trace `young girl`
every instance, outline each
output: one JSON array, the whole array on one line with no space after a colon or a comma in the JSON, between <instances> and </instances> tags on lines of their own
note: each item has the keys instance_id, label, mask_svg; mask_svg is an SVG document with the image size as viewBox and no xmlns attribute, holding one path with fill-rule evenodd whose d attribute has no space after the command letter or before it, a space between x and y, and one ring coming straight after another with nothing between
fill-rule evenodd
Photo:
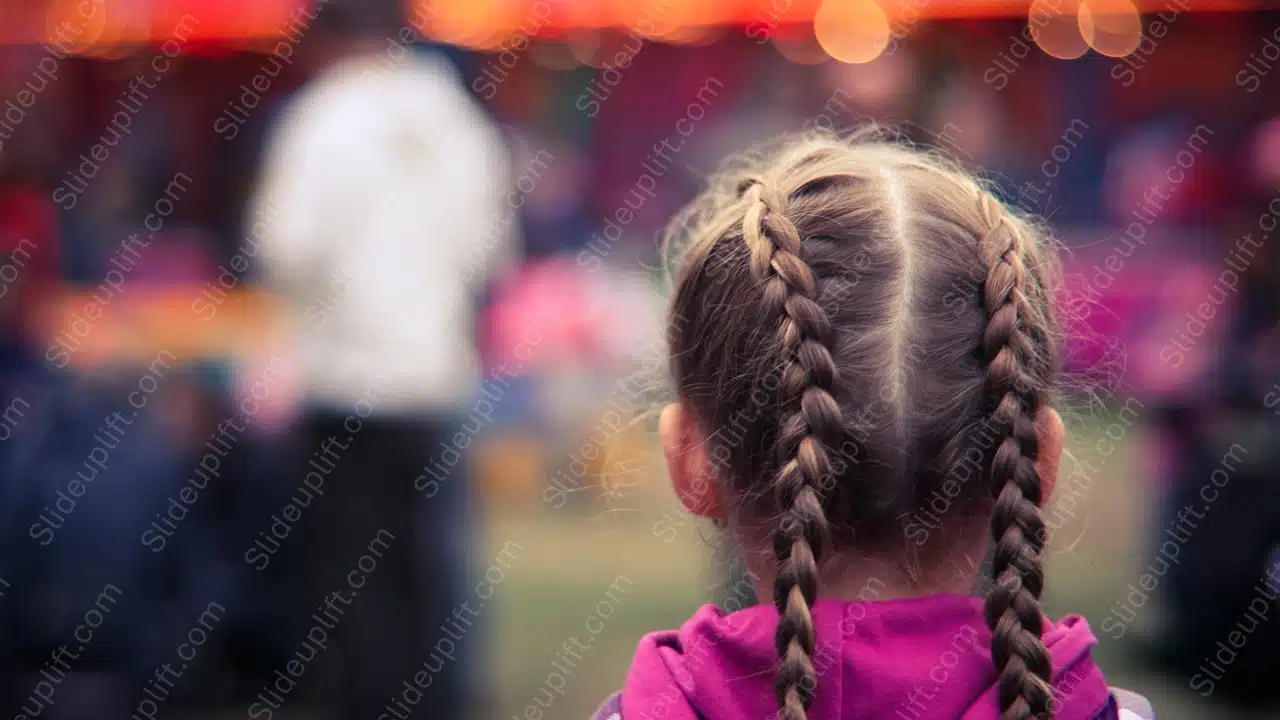
<instances>
[{"instance_id":1,"label":"young girl","mask_svg":"<svg viewBox=\"0 0 1280 720\"><path fill-rule=\"evenodd\" d=\"M669 349L679 402L662 411L660 433L674 487L686 508L729 529L742 545L758 596L773 602L730 614L706 605L678 631L651 634L641 641L624 688L599 711L599 720L929 719L1004 720L1137 718L1150 712L1143 700L1110 690L1089 656L1096 639L1080 616L1053 623L1040 612L1045 525L1040 514L1057 477L1065 430L1053 407L1062 340L1054 307L1058 281L1052 249L1040 233L969 176L927 154L889 143L809 135L786 140L729 166L673 225L669 239L684 246L669 318ZM980 559L992 548L986 598L971 597Z\"/></svg>"}]
</instances>

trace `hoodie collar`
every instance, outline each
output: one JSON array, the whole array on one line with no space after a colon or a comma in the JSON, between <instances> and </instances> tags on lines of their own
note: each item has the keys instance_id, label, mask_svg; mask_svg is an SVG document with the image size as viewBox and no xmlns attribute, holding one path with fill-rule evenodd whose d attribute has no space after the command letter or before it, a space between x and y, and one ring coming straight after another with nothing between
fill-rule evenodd
<instances>
[{"instance_id":1,"label":"hoodie collar","mask_svg":"<svg viewBox=\"0 0 1280 720\"><path fill-rule=\"evenodd\" d=\"M818 601L811 611L817 635L813 659L819 686L809 717L824 720L961 718L965 720L999 720L996 673L990 658L990 635L982 615L982 599L952 595L875 602ZM648 634L640 643L622 695L623 717L629 720L763 720L777 713L772 689L776 658L773 639L778 615L772 606L760 605L730 615L710 604L701 608L680 630ZM1070 616L1055 624L1047 619L1043 637L1054 664L1055 720L1090 720L1105 706L1110 695L1103 677L1090 658L1090 650L1097 642L1083 617Z\"/></svg>"}]
</instances>

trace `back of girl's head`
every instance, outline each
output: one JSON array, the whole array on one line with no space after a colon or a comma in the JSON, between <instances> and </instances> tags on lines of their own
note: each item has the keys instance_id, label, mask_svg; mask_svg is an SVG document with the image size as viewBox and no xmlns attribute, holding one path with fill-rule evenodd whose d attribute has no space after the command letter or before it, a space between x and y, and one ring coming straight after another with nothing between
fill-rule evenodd
<instances>
[{"instance_id":1,"label":"back of girl's head","mask_svg":"<svg viewBox=\"0 0 1280 720\"><path fill-rule=\"evenodd\" d=\"M1005 720L1047 716L1051 695L1049 658L1041 639L1042 542L1035 419L1055 390L1059 337L1053 306L1057 275L1052 254L1032 225L1016 216L971 176L923 152L888 142L805 135L786 139L729 165L671 227L669 242L682 247L668 331L677 392L708 439L714 472L743 510L770 523L777 570L773 601L779 612L776 690L781 718L802 719L818 683L812 661L815 638L809 610L817 598L819 560L833 551L906 555L903 519L941 495L954 507L989 514L995 554L993 587L985 601ZM979 466L969 481L957 482L953 469L966 462Z\"/></svg>"}]
</instances>

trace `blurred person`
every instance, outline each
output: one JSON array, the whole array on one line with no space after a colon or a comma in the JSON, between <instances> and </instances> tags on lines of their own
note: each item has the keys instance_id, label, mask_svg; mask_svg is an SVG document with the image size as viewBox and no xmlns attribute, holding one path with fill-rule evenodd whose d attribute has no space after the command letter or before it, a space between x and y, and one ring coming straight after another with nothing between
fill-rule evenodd
<instances>
[{"instance_id":1,"label":"blurred person","mask_svg":"<svg viewBox=\"0 0 1280 720\"><path fill-rule=\"evenodd\" d=\"M28 479L17 472L20 457L26 455L49 415L58 374L43 362L44 345L53 315L50 311L58 291L60 251L57 217L48 193L46 158L32 152L39 126L21 126L0 151L0 510L0 518L11 519L4 528L15 537L0 545L0 638L0 667L21 669L0 674L0 712L16 706L23 691L18 682L19 673L37 666L31 655L34 643L27 643L21 628L27 620L20 611L25 589L10 587L23 565L29 562L30 540L25 537L27 516L14 512L15 506L33 494Z\"/></svg>"},{"instance_id":2,"label":"blurred person","mask_svg":"<svg viewBox=\"0 0 1280 720\"><path fill-rule=\"evenodd\" d=\"M623 691L600 708L599 720L663 714L671 720L754 718L923 718L1112 720L1151 715L1145 699L1110 688L1090 656L1097 640L1081 616L1051 622L1041 611L1046 523L1040 512L1057 483L1066 430L1054 406L1062 366L1053 247L1031 222L1013 213L977 180L920 152L889 143L800 136L759 150L729 166L672 226L671 244L682 249L667 330L678 401L661 412L660 435L673 485L686 509L726 527L741 542L756 594L773 602L731 613L706 605L678 631L649 634L639 643ZM978 563L992 549L985 582L978 581Z\"/></svg>"},{"instance_id":3,"label":"blurred person","mask_svg":"<svg viewBox=\"0 0 1280 720\"><path fill-rule=\"evenodd\" d=\"M116 357L94 365L82 359L65 370L53 370L12 444L0 476L8 481L0 488L1 576L14 585L0 604L4 681L9 682L5 711L49 718L127 717L155 668L171 656L178 637L187 630L193 609L226 591L208 549L218 550L198 508L184 515L186 528L161 553L146 544L148 525L168 509L165 502L179 495L191 467L182 447L192 417L191 384L176 356L160 353L150 362ZM71 648L75 656L57 683L57 703L41 710L36 696L58 648ZM81 627L96 604L91 642ZM108 588L121 599L102 598Z\"/></svg>"},{"instance_id":4,"label":"blurred person","mask_svg":"<svg viewBox=\"0 0 1280 720\"><path fill-rule=\"evenodd\" d=\"M67 257L78 253L65 242L65 224L51 201L48 126L29 120L0 158L0 368L3 425L0 429L0 576L7 584L0 592L0 684L0 711L47 717L124 717L130 712L132 695L144 685L162 654L172 649L175 628L186 625L194 598L192 579L210 579L212 566L195 549L200 545L198 529L175 542L173 550L158 557L139 541L139 534L185 478L186 460L179 448L191 417L181 370L172 353L141 369L114 345L107 354L77 353L71 363L54 363L46 353L52 338L73 310L85 305L66 301L75 289L60 282ZM125 598L68 667L57 686L57 704L41 710L34 695L59 645L75 648L72 635L109 582ZM146 212L132 195L134 205L117 208L120 215L139 219ZM103 277L107 258L91 256L90 276ZM153 372L146 397L138 407L141 376Z\"/></svg>"},{"instance_id":5,"label":"blurred person","mask_svg":"<svg viewBox=\"0 0 1280 720\"><path fill-rule=\"evenodd\" d=\"M1187 384L1197 391L1161 398L1158 421L1168 459L1168 503L1149 537L1150 568L1169 564L1167 581L1159 588L1168 601L1170 616L1161 637L1143 647L1149 658L1185 677L1190 689L1206 697L1213 695L1243 706L1280 707L1273 685L1280 669L1274 650L1280 640L1280 557L1280 498L1276 480L1280 459L1275 442L1280 426L1275 410L1280 404L1280 379L1274 362L1280 307L1276 302L1280 253L1268 243L1239 277L1239 306L1223 308L1224 336L1210 340L1208 334L1197 343L1210 359Z\"/></svg>"},{"instance_id":6,"label":"blurred person","mask_svg":"<svg viewBox=\"0 0 1280 720\"><path fill-rule=\"evenodd\" d=\"M471 710L467 657L483 642L474 629L456 644L441 631L467 599L472 529L465 449L483 424L469 414L480 390L481 373L474 340L475 305L489 276L510 261L513 250L508 194L510 167L502 135L444 57L415 50L396 3L331 0L316 7L297 61L320 69L282 109L278 128L268 139L262 179L249 216L250 228L261 227L267 283L282 296L296 322L301 411L296 470L285 481L305 503L295 538L252 545L245 560L265 568L278 545L298 542L307 560L293 619L314 630L313 614L337 592L347 596L328 651L307 674L318 704L352 720L397 714L408 696L413 717L462 718ZM394 538L358 591L349 586L351 571L383 530ZM444 640L458 649L449 662L436 663L426 651ZM250 713L270 710L256 703Z\"/></svg>"}]
</instances>

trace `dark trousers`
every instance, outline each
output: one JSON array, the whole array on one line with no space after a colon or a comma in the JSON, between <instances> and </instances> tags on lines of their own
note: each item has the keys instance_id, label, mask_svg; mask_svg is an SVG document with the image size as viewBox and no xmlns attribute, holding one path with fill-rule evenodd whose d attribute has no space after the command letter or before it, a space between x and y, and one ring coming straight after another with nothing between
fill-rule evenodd
<instances>
[{"instance_id":1,"label":"dark trousers","mask_svg":"<svg viewBox=\"0 0 1280 720\"><path fill-rule=\"evenodd\" d=\"M326 710L344 719L373 720L392 707L386 717L403 717L395 701L412 710L410 717L450 719L468 717L469 663L462 657L435 673L428 688L416 687L422 699L410 706L404 700L417 698L404 684L414 685L414 675L423 670L428 648L468 591L470 505L464 461L456 462L430 499L415 487L415 480L451 441L458 426L451 418L412 420L364 418L357 427L342 416L314 415L305 421L299 478L316 469L315 462L335 465L325 478L323 497L317 498L302 523L306 574L295 616L303 618L294 632L306 634L313 626L337 625L326 631L332 642L317 658L311 696ZM336 621L321 608L335 590L350 600L332 603L342 613ZM332 437L347 448L330 443L331 455L313 456ZM463 649L475 648L480 638L474 637Z\"/></svg>"},{"instance_id":2,"label":"dark trousers","mask_svg":"<svg viewBox=\"0 0 1280 720\"><path fill-rule=\"evenodd\" d=\"M1275 477L1280 470L1280 454L1274 450L1273 433L1251 434L1245 424L1216 436L1191 438L1184 446L1170 500L1171 514L1188 507L1206 517L1189 516L1180 526L1176 517L1167 517L1152 545L1155 550L1166 548L1165 558L1176 555L1163 586L1173 615L1168 647L1175 669L1203 686L1206 677L1214 680L1214 696L1250 704L1280 706L1274 683L1280 676L1280 600L1276 599L1277 583L1267 573L1280 573L1274 554L1280 546L1280 504ZM1229 442L1242 443L1230 460L1223 459ZM1236 469L1227 471L1227 461Z\"/></svg>"}]
</instances>

